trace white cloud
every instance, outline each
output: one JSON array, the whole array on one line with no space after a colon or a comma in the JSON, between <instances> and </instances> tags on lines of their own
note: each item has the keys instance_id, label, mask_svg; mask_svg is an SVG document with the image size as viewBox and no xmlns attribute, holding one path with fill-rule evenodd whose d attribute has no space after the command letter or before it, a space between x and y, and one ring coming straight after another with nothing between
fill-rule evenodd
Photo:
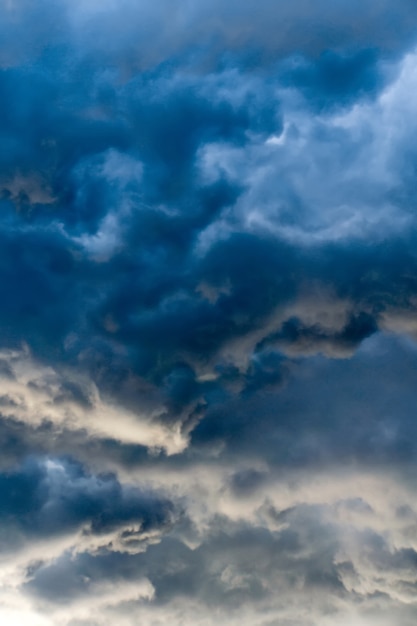
<instances>
[{"instance_id":1,"label":"white cloud","mask_svg":"<svg viewBox=\"0 0 417 626\"><path fill-rule=\"evenodd\" d=\"M2 359L8 363L12 370L14 378L0 375L0 395L2 399L1 413L3 418L22 422L32 427L37 427L50 420L56 432L68 431L83 431L94 437L109 437L121 442L141 444L153 450L164 449L169 455L183 451L187 444L180 431L179 425L165 426L153 419L163 411L162 407L146 412L133 412L116 405L109 399L103 399L93 382L81 378L73 372L61 372L56 371L51 367L43 366L33 360L28 351L4 351L1 355ZM65 384L69 381L78 385L88 399L89 404L80 404L77 399L65 396Z\"/></svg>"}]
</instances>

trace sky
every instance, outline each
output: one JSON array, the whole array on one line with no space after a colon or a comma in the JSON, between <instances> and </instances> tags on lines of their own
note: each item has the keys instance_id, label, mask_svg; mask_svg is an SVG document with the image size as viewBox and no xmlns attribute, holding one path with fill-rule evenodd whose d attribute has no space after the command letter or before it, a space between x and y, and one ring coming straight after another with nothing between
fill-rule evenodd
<instances>
[{"instance_id":1,"label":"sky","mask_svg":"<svg viewBox=\"0 0 417 626\"><path fill-rule=\"evenodd\" d=\"M0 623L4 626L388 626L415 626L417 618L417 6L415 0L60 0L0 0Z\"/></svg>"}]
</instances>

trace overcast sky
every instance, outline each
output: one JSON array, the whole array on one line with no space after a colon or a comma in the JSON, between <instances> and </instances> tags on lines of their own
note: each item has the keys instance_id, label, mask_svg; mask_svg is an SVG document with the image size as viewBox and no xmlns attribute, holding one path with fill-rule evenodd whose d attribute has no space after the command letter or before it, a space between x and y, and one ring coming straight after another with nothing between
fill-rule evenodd
<instances>
[{"instance_id":1,"label":"overcast sky","mask_svg":"<svg viewBox=\"0 0 417 626\"><path fill-rule=\"evenodd\" d=\"M416 626L417 610L417 2L411 0L0 0L0 624L9 626Z\"/></svg>"}]
</instances>

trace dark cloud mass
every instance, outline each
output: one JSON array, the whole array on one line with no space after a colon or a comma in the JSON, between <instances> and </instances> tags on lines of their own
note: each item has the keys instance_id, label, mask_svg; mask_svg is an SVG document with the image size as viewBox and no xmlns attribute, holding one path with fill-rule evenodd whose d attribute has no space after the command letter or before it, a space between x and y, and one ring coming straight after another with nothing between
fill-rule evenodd
<instances>
[{"instance_id":1,"label":"dark cloud mass","mask_svg":"<svg viewBox=\"0 0 417 626\"><path fill-rule=\"evenodd\" d=\"M168 523L172 507L170 503L150 496L135 489L123 488L113 475L89 476L82 467L73 461L49 459L43 462L33 459L28 459L23 467L0 475L0 490L2 494L2 524L16 526L11 530L29 537L49 537L83 527L85 532L101 535L118 528L124 524L136 524L142 531ZM12 544L8 541L2 549L12 548Z\"/></svg>"},{"instance_id":2,"label":"dark cloud mass","mask_svg":"<svg viewBox=\"0 0 417 626\"><path fill-rule=\"evenodd\" d=\"M275 1L89 0L2 0L0 6L0 622L6 626L134 626L210 626L216 623L257 626L411 626L416 620L417 549L415 383L417 351L416 87L417 5L410 1Z\"/></svg>"}]
</instances>

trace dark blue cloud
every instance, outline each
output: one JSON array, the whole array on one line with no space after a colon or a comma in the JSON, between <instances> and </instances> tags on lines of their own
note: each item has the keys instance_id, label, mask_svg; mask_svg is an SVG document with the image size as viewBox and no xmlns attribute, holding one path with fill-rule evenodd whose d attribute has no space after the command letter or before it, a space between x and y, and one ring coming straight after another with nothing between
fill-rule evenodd
<instances>
[{"instance_id":1,"label":"dark blue cloud","mask_svg":"<svg viewBox=\"0 0 417 626\"><path fill-rule=\"evenodd\" d=\"M282 81L284 85L290 88L299 90L315 110L322 111L347 106L366 97L373 97L381 90L385 82L382 69L378 62L378 51L361 49L350 53L338 53L332 50L323 51L318 60L298 58L288 60L283 72Z\"/></svg>"},{"instance_id":2,"label":"dark blue cloud","mask_svg":"<svg viewBox=\"0 0 417 626\"><path fill-rule=\"evenodd\" d=\"M86 472L82 465L68 459L56 460L50 459L38 460L34 458L29 460L20 468L3 472L0 476L0 491L2 500L1 521L2 526L10 531L5 535L3 550L15 548L13 538L27 540L31 538L51 537L84 529L85 534L98 535L117 530L127 525L138 525L140 532L146 533L150 529L160 528L169 523L174 509L170 501L148 492L132 487L121 485L115 475L107 474L94 476ZM139 530L136 534L139 539Z\"/></svg>"},{"instance_id":3,"label":"dark blue cloud","mask_svg":"<svg viewBox=\"0 0 417 626\"><path fill-rule=\"evenodd\" d=\"M406 341L378 335L366 341L354 357L347 359L330 360L321 356L302 360L286 376L284 388L277 386L266 393L248 396L244 394L240 400L234 399L211 408L192 433L193 444L208 450L222 442L225 458L230 454L239 458L243 450L248 457L282 467L293 466L322 467L329 463L358 463L368 466L394 467L403 472L415 462L415 427L412 410L414 391L411 382L415 368L416 351L413 345Z\"/></svg>"},{"instance_id":4,"label":"dark blue cloud","mask_svg":"<svg viewBox=\"0 0 417 626\"><path fill-rule=\"evenodd\" d=\"M197 623L192 607L220 607L231 614L245 603L249 623L302 624L298 609L317 593L311 612L312 626L339 612L335 598L360 614L359 597L370 614L383 601L400 624L414 567L414 508L406 509L415 461L414 388L417 286L415 191L415 2L345 2L199 1L87 2L9 0L0 8L0 263L0 530L5 552L16 551L16 588L36 600L76 607L109 581L122 586L146 580L155 595L147 607L166 623ZM382 467L398 491L398 504L383 506L366 482L370 474L381 493ZM366 478L362 492L334 496L353 467ZM104 624L106 607L97 616L67 617L65 624ZM110 621L131 620L127 606L115 609ZM52 547L41 559L33 555L40 544ZM330 486L308 483L323 472ZM275 599L289 596L292 609ZM387 579L374 573L386 569Z\"/></svg>"}]
</instances>

